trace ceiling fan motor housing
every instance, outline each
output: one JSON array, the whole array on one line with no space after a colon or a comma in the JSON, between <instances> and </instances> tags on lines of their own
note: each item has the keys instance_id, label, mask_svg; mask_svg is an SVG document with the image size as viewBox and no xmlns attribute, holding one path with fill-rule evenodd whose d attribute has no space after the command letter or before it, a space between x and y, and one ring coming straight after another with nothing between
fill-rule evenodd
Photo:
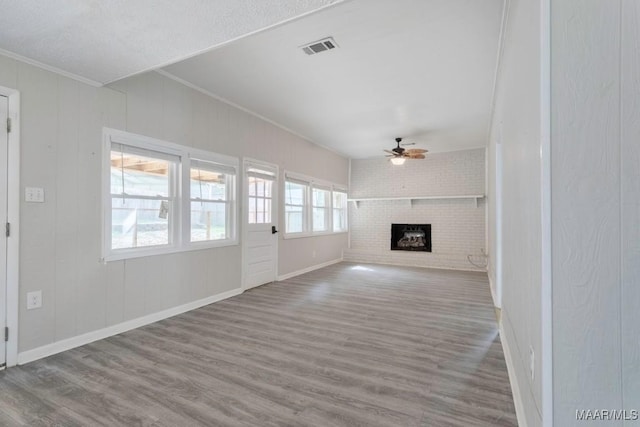
<instances>
[{"instance_id":1,"label":"ceiling fan motor housing","mask_svg":"<svg viewBox=\"0 0 640 427\"><path fill-rule=\"evenodd\" d=\"M405 150L404 148L400 146L400 142L402 141L402 138L398 138L400 137L394 139L397 143L397 147L396 147L391 150L399 155L401 155L403 154Z\"/></svg>"}]
</instances>

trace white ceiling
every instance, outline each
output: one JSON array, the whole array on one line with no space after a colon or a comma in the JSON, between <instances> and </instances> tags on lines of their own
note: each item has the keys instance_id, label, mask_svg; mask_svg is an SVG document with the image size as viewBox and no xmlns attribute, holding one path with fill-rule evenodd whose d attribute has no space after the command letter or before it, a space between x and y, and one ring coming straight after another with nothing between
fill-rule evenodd
<instances>
[{"instance_id":1,"label":"white ceiling","mask_svg":"<svg viewBox=\"0 0 640 427\"><path fill-rule=\"evenodd\" d=\"M2 2L0 13L0 51L11 56L24 58L50 69L62 72L93 84L102 84L181 60L240 37L332 4L341 0L80 0L21 0Z\"/></svg>"},{"instance_id":2,"label":"white ceiling","mask_svg":"<svg viewBox=\"0 0 640 427\"><path fill-rule=\"evenodd\" d=\"M310 140L354 159L383 156L382 148L392 148L398 136L432 152L449 151L486 146L500 28L503 0L109 0L23 0L3 3L0 18L0 51L94 84L103 84L148 70L164 67L161 71L263 117ZM309 57L298 46L332 35L340 48Z\"/></svg>"},{"instance_id":3,"label":"white ceiling","mask_svg":"<svg viewBox=\"0 0 640 427\"><path fill-rule=\"evenodd\" d=\"M394 138L399 135L434 153L486 146L502 11L503 0L351 0L274 28L255 34L219 48L164 68L170 74L277 123L312 141L353 158L366 158L384 155L381 150L395 145ZM308 57L298 46L332 35L340 48Z\"/></svg>"}]
</instances>

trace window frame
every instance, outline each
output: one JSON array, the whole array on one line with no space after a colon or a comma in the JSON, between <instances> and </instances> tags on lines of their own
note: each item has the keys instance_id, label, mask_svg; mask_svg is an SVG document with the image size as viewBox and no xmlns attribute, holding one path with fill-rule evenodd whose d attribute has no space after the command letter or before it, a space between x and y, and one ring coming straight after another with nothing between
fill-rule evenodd
<instances>
[{"instance_id":1,"label":"window frame","mask_svg":"<svg viewBox=\"0 0 640 427\"><path fill-rule=\"evenodd\" d=\"M178 183L180 178L180 159L179 155L165 151L160 151L156 149L148 149L118 142L112 141L110 145L110 151L107 153L109 166L109 176L104 178L109 180L108 201L105 201L105 214L108 218L109 232L106 236L109 240L108 245L111 251L126 254L144 249L151 251L155 249L168 250L175 247L179 239L179 227L180 215L176 208L177 206L176 201L179 189ZM113 249L113 215L114 201L119 199L126 200L138 200L167 201L169 205L169 212L167 224L167 243L165 244ZM166 196L155 196L135 194L127 194L123 183L123 193L119 194L111 193L111 154L114 150L114 144L119 145L121 152L159 160L166 160L169 164L167 176L168 184Z\"/></svg>"},{"instance_id":2,"label":"window frame","mask_svg":"<svg viewBox=\"0 0 640 427\"><path fill-rule=\"evenodd\" d=\"M343 188L338 186L334 186L332 190L331 197L331 211L332 229L333 233L344 233L348 232L349 228L348 213L348 191ZM334 215L336 210L340 210L344 211L344 229L336 230L333 221ZM334 203L335 198L334 197L336 193L339 194L344 194L344 205L341 207L336 207Z\"/></svg>"},{"instance_id":3,"label":"window frame","mask_svg":"<svg viewBox=\"0 0 640 427\"><path fill-rule=\"evenodd\" d=\"M347 194L346 186L337 184L289 171L285 171L283 175L282 209L285 213L283 216L283 239L289 239L348 233L348 223L345 216L346 229L339 231L333 231L333 197L334 191ZM293 182L297 184L302 184L306 186L305 197L303 201L303 230L300 232L287 232L287 222L286 208L288 204L286 202L287 188L287 182ZM318 231L313 231L313 211L314 207L313 192L314 189L328 191L327 204L324 208L327 215L325 218L326 230ZM348 215L348 211L344 214Z\"/></svg>"},{"instance_id":4,"label":"window frame","mask_svg":"<svg viewBox=\"0 0 640 427\"><path fill-rule=\"evenodd\" d=\"M331 186L320 185L316 182L311 184L310 211L311 211L310 215L311 219L310 230L312 234L328 234L332 233L333 226L332 225L332 215L333 211L332 202L333 195ZM314 209L322 209L324 212L324 229L320 230L315 230L316 224L314 218ZM325 197L325 206L316 206L315 203L314 191L317 190L326 192Z\"/></svg>"},{"instance_id":5,"label":"window frame","mask_svg":"<svg viewBox=\"0 0 640 427\"><path fill-rule=\"evenodd\" d=\"M238 223L237 188L239 165L239 160L235 158L193 148L185 147L188 152L188 166L184 168L185 170L183 179L186 184L182 187L188 190L188 196L184 197L183 215L184 219L183 224L184 230L183 235L187 240L188 245L192 250L226 246L238 244ZM214 239L199 241L191 241L191 201L197 201L190 192L190 173L192 160L200 161L219 165L223 169L233 168L233 174L229 174L225 173L225 219L226 233L227 237L224 239Z\"/></svg>"},{"instance_id":6,"label":"window frame","mask_svg":"<svg viewBox=\"0 0 640 427\"><path fill-rule=\"evenodd\" d=\"M283 194L284 232L284 237L306 237L310 235L309 231L309 204L310 184L301 179L295 178L285 175ZM300 206L302 209L302 230L298 232L289 232L287 225L287 206ZM287 181L295 184L304 186L304 193L302 203L302 205L287 203Z\"/></svg>"},{"instance_id":7,"label":"window frame","mask_svg":"<svg viewBox=\"0 0 640 427\"><path fill-rule=\"evenodd\" d=\"M103 130L102 176L102 261L106 262L126 259L219 247L238 245L238 184L239 159L145 136L106 127ZM111 158L112 144L119 144L130 147L144 155L145 150L178 157L173 176L169 178L173 209L169 217L169 245L164 245L117 249L112 249L112 203L111 182ZM226 190L228 201L227 208L228 236L224 239L197 241L191 242L191 228L190 211L191 207L190 174L192 158L221 165L232 170L234 174L228 174Z\"/></svg>"}]
</instances>

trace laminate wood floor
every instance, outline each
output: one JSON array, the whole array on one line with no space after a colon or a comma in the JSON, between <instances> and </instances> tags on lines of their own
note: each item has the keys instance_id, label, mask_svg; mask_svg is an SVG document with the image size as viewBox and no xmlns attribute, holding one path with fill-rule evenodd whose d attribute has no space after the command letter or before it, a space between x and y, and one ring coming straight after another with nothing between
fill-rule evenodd
<instances>
[{"instance_id":1,"label":"laminate wood floor","mask_svg":"<svg viewBox=\"0 0 640 427\"><path fill-rule=\"evenodd\" d=\"M0 425L121 426L516 426L516 419L507 372L485 274L387 266L343 263L280 282L266 285L232 298L138 329L0 373Z\"/></svg>"}]
</instances>

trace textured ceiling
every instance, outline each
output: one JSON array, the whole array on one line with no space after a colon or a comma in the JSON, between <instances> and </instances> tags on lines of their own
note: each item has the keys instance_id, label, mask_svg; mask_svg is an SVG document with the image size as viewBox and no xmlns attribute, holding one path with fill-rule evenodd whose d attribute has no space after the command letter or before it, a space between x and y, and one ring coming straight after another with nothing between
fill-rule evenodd
<instances>
[{"instance_id":1,"label":"textured ceiling","mask_svg":"<svg viewBox=\"0 0 640 427\"><path fill-rule=\"evenodd\" d=\"M86 81L103 84L183 59L240 37L338 2L338 0L73 0L22 0L2 2L0 15L0 50L82 78Z\"/></svg>"},{"instance_id":2,"label":"textured ceiling","mask_svg":"<svg viewBox=\"0 0 640 427\"><path fill-rule=\"evenodd\" d=\"M266 31L244 38L222 47L164 68L167 73L273 121L317 143L353 158L383 156L382 148L393 148L395 136L403 137L434 153L486 146L502 11L503 0L351 0ZM298 46L332 35L340 48L308 57Z\"/></svg>"}]
</instances>

